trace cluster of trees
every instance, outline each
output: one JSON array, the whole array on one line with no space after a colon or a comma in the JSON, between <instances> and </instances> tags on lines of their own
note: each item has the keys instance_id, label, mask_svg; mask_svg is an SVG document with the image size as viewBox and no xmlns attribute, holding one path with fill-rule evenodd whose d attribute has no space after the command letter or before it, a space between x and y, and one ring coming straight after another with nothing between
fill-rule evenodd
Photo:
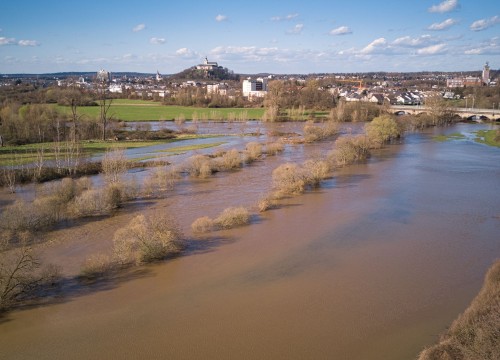
<instances>
[{"instance_id":1,"label":"cluster of trees","mask_svg":"<svg viewBox=\"0 0 500 360\"><path fill-rule=\"evenodd\" d=\"M221 67L216 67L209 71L204 70L200 70L195 67L190 68L186 69L181 72L171 77L176 79L201 80L207 80L207 79L219 81L231 80L236 81L240 81L240 76L236 74L232 71L227 68Z\"/></svg>"},{"instance_id":2,"label":"cluster of trees","mask_svg":"<svg viewBox=\"0 0 500 360\"><path fill-rule=\"evenodd\" d=\"M13 102L6 102L0 109L0 134L3 138L4 144L15 145L34 143L50 142L81 139L95 139L100 137L102 125L98 119L84 118L76 115L76 119L60 112L53 106L41 104L33 104L23 105Z\"/></svg>"},{"instance_id":3,"label":"cluster of trees","mask_svg":"<svg viewBox=\"0 0 500 360\"><path fill-rule=\"evenodd\" d=\"M452 90L456 95L460 95L462 100L460 106L463 106L479 108L491 109L493 108L498 109L500 105L500 86L496 86L492 87L487 86L477 87L472 87L456 88ZM468 98L466 103L465 98Z\"/></svg>"},{"instance_id":4,"label":"cluster of trees","mask_svg":"<svg viewBox=\"0 0 500 360\"><path fill-rule=\"evenodd\" d=\"M192 106L199 107L226 108L237 107L244 107L250 104L248 101L241 96L233 96L235 97L224 96L217 93L207 94L206 90L199 87L187 87L176 90L176 93L163 99L163 103L167 105Z\"/></svg>"},{"instance_id":5,"label":"cluster of trees","mask_svg":"<svg viewBox=\"0 0 500 360\"><path fill-rule=\"evenodd\" d=\"M315 80L310 80L304 84L288 80L286 81L276 80L270 82L268 86L268 93L264 102L264 106L272 108L277 108L279 113L282 109L287 109L303 107L307 109L325 110L334 107L336 103L335 97L329 92L324 89L319 81Z\"/></svg>"}]
</instances>

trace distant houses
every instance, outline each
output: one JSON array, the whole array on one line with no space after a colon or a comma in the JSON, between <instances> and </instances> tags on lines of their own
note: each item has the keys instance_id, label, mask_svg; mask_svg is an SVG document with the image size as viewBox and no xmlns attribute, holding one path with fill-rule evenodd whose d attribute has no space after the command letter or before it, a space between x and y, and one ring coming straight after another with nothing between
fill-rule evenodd
<instances>
[{"instance_id":1,"label":"distant houses","mask_svg":"<svg viewBox=\"0 0 500 360\"><path fill-rule=\"evenodd\" d=\"M491 85L490 74L490 69L489 64L487 61L483 68L482 72L481 77L468 76L464 77L455 77L447 79L447 84L446 82L448 88L453 88L472 87L486 85L486 86Z\"/></svg>"}]
</instances>

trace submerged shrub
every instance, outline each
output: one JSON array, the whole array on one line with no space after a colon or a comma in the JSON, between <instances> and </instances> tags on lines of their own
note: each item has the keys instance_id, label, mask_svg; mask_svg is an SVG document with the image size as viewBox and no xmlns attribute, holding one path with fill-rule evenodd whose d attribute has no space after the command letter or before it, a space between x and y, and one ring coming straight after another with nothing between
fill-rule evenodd
<instances>
[{"instance_id":1,"label":"submerged shrub","mask_svg":"<svg viewBox=\"0 0 500 360\"><path fill-rule=\"evenodd\" d=\"M153 169L151 173L146 178L144 181L144 191L146 195L153 196L157 196L162 194L173 189L175 183L179 177L178 173L172 169L168 169L165 167L161 167L159 168Z\"/></svg>"},{"instance_id":2,"label":"submerged shrub","mask_svg":"<svg viewBox=\"0 0 500 360\"><path fill-rule=\"evenodd\" d=\"M106 152L102 160L102 170L106 181L111 183L116 182L120 180L121 175L125 173L129 167L129 162L126 157L123 149L114 149Z\"/></svg>"},{"instance_id":3,"label":"submerged shrub","mask_svg":"<svg viewBox=\"0 0 500 360\"><path fill-rule=\"evenodd\" d=\"M403 127L392 117L388 115L384 115L375 118L369 123L365 125L365 131L368 137L372 143L374 147L381 147L385 143L402 136L404 131Z\"/></svg>"},{"instance_id":4,"label":"submerged shrub","mask_svg":"<svg viewBox=\"0 0 500 360\"><path fill-rule=\"evenodd\" d=\"M302 166L303 174L303 178L306 184L313 186L319 186L320 182L328 177L330 173L330 167L327 161L322 160L318 159L309 159L304 162Z\"/></svg>"},{"instance_id":5,"label":"submerged shrub","mask_svg":"<svg viewBox=\"0 0 500 360\"><path fill-rule=\"evenodd\" d=\"M75 217L80 217L106 215L113 210L119 207L124 199L123 194L123 183L112 183L102 188L85 190L80 196L76 197L71 205L71 211Z\"/></svg>"},{"instance_id":6,"label":"submerged shrub","mask_svg":"<svg viewBox=\"0 0 500 360\"><path fill-rule=\"evenodd\" d=\"M200 233L204 233L209 232L215 229L215 224L214 220L207 216L203 216L195 220L191 225L192 230L195 232Z\"/></svg>"},{"instance_id":7,"label":"submerged shrub","mask_svg":"<svg viewBox=\"0 0 500 360\"><path fill-rule=\"evenodd\" d=\"M194 177L206 178L210 176L214 171L213 165L210 158L204 155L194 155L188 159L187 166L187 170L190 175Z\"/></svg>"},{"instance_id":8,"label":"submerged shrub","mask_svg":"<svg viewBox=\"0 0 500 360\"><path fill-rule=\"evenodd\" d=\"M370 140L364 135L358 135L356 136L347 136L341 137L336 140L334 144L334 148L332 152L330 152L329 157L335 165L340 165L340 166L352 164L361 161L365 160L369 157L370 153Z\"/></svg>"},{"instance_id":9,"label":"submerged shrub","mask_svg":"<svg viewBox=\"0 0 500 360\"><path fill-rule=\"evenodd\" d=\"M262 154L262 144L255 142L250 142L246 144L246 146L247 162L251 162L254 161L259 158Z\"/></svg>"},{"instance_id":10,"label":"submerged shrub","mask_svg":"<svg viewBox=\"0 0 500 360\"><path fill-rule=\"evenodd\" d=\"M338 126L335 122L331 121L327 121L322 125L315 125L314 121L310 120L305 123L303 129L305 142L313 142L323 140L338 134Z\"/></svg>"},{"instance_id":11,"label":"submerged shrub","mask_svg":"<svg viewBox=\"0 0 500 360\"><path fill-rule=\"evenodd\" d=\"M274 196L272 195L273 194L262 197L257 203L257 208L259 212L264 212L271 209L276 208L278 205L276 200Z\"/></svg>"},{"instance_id":12,"label":"submerged shrub","mask_svg":"<svg viewBox=\"0 0 500 360\"><path fill-rule=\"evenodd\" d=\"M302 172L298 165L291 163L287 163L281 165L274 169L272 173L273 187L277 193L285 196L288 195L296 195L304 192L305 188L305 182L302 175Z\"/></svg>"},{"instance_id":13,"label":"submerged shrub","mask_svg":"<svg viewBox=\"0 0 500 360\"><path fill-rule=\"evenodd\" d=\"M231 149L223 154L222 156L216 159L215 166L218 171L222 171L233 170L241 167L242 163L242 159L237 149Z\"/></svg>"},{"instance_id":14,"label":"submerged shrub","mask_svg":"<svg viewBox=\"0 0 500 360\"><path fill-rule=\"evenodd\" d=\"M114 255L118 262L125 264L135 261L137 263L146 263L164 259L165 257L179 253L183 247L181 231L178 225L168 215L156 215L148 217L142 215L138 215L132 219L130 223L125 227L116 231L113 239L114 245Z\"/></svg>"},{"instance_id":15,"label":"submerged shrub","mask_svg":"<svg viewBox=\"0 0 500 360\"><path fill-rule=\"evenodd\" d=\"M221 229L228 229L240 226L249 224L250 220L250 216L249 212L246 208L242 207L229 207L224 210L214 221L216 226Z\"/></svg>"},{"instance_id":16,"label":"submerged shrub","mask_svg":"<svg viewBox=\"0 0 500 360\"><path fill-rule=\"evenodd\" d=\"M94 280L103 276L110 272L113 268L113 263L110 257L106 255L102 254L94 254L83 262L80 274L81 278L88 280Z\"/></svg>"},{"instance_id":17,"label":"submerged shrub","mask_svg":"<svg viewBox=\"0 0 500 360\"><path fill-rule=\"evenodd\" d=\"M54 197L47 197L45 198L40 198L31 203L23 200L19 200L12 204L5 207L3 211L0 215L0 227L5 230L18 231L33 231L46 228L54 224L58 219L60 214L59 205Z\"/></svg>"},{"instance_id":18,"label":"submerged shrub","mask_svg":"<svg viewBox=\"0 0 500 360\"><path fill-rule=\"evenodd\" d=\"M276 155L281 152L284 151L284 144L280 142L274 142L270 143L267 143L265 147L265 153L269 156Z\"/></svg>"}]
</instances>

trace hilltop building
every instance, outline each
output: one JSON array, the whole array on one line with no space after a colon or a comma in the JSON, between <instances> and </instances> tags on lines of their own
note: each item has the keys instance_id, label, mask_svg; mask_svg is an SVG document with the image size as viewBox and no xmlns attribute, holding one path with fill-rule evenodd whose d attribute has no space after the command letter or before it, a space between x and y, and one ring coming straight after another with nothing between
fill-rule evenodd
<instances>
[{"instance_id":1,"label":"hilltop building","mask_svg":"<svg viewBox=\"0 0 500 360\"><path fill-rule=\"evenodd\" d=\"M263 78L252 79L248 78L243 81L242 88L243 96L251 98L254 97L264 97L267 93L268 87L268 83L267 79Z\"/></svg>"},{"instance_id":2,"label":"hilltop building","mask_svg":"<svg viewBox=\"0 0 500 360\"><path fill-rule=\"evenodd\" d=\"M220 67L217 62L209 62L207 57L205 57L205 60L203 64L200 64L196 66L196 69L199 70L212 71L219 68Z\"/></svg>"},{"instance_id":3,"label":"hilltop building","mask_svg":"<svg viewBox=\"0 0 500 360\"><path fill-rule=\"evenodd\" d=\"M157 69L156 77L156 81L159 82L162 80L162 76L160 74L158 70Z\"/></svg>"}]
</instances>

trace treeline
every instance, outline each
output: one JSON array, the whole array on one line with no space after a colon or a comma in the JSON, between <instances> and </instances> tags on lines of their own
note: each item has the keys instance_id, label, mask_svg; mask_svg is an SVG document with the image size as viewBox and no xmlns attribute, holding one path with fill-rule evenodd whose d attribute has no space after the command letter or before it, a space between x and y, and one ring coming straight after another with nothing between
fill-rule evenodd
<instances>
[{"instance_id":1,"label":"treeline","mask_svg":"<svg viewBox=\"0 0 500 360\"><path fill-rule=\"evenodd\" d=\"M232 71L227 68L223 68L221 67L212 69L211 71L200 70L195 67L190 68L186 69L179 73L170 77L175 79L192 80L206 80L208 79L221 81L228 80L240 81L240 76L236 74Z\"/></svg>"},{"instance_id":2,"label":"treeline","mask_svg":"<svg viewBox=\"0 0 500 360\"><path fill-rule=\"evenodd\" d=\"M188 87L179 89L170 96L165 97L162 101L165 105L193 106L196 107L223 108L258 106L258 103L250 102L241 96L227 96L216 93L207 94L206 90L199 87Z\"/></svg>"},{"instance_id":3,"label":"treeline","mask_svg":"<svg viewBox=\"0 0 500 360\"><path fill-rule=\"evenodd\" d=\"M71 139L76 140L83 140L99 138L102 126L98 119L94 119L86 117L77 117L76 121L71 116L62 113L52 106L43 104L33 104L23 105L13 102L7 102L0 109L0 134L3 140L3 145L19 145L35 143L62 141Z\"/></svg>"}]
</instances>

